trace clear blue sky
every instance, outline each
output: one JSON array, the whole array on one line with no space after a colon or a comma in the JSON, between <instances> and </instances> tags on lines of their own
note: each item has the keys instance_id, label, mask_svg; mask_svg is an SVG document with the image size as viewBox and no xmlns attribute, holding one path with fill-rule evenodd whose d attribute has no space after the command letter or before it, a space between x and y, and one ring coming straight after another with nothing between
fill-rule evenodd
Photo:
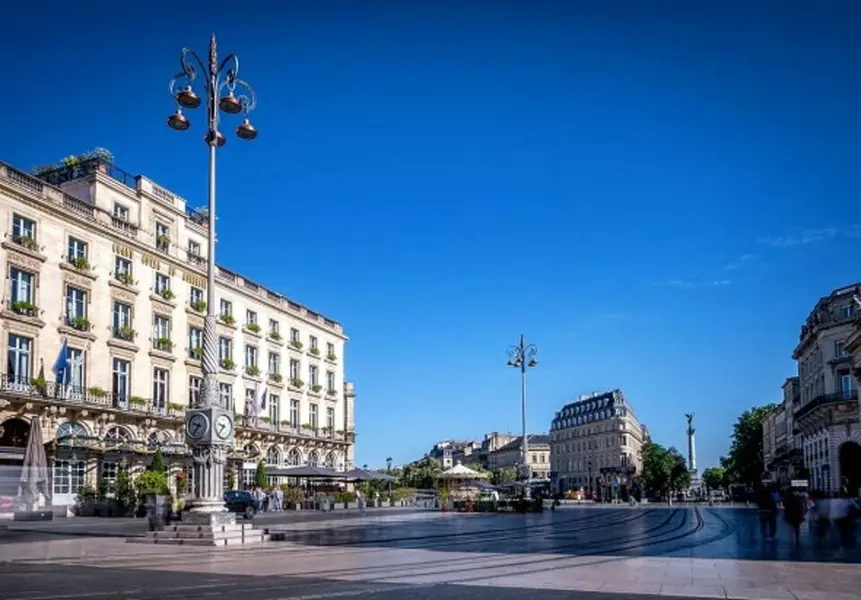
<instances>
[{"instance_id":1,"label":"clear blue sky","mask_svg":"<svg viewBox=\"0 0 861 600\"><path fill-rule=\"evenodd\" d=\"M7 84L1 158L26 168L98 146L109 148L124 169L146 175L200 205L206 200L206 155L198 114L195 131L177 135L163 124L172 107L166 88L183 44L205 51L210 31L219 33L223 50L240 53L243 74L259 91L258 142L247 144L232 138L221 154L219 261L341 321L352 339L346 355L348 375L357 385L358 462L378 465L420 457L437 439L479 437L486 431L519 429L519 385L516 370L505 368L506 350L523 331L539 348L540 366L530 374L529 429L545 431L555 410L578 393L621 386L659 442L684 447L684 411L697 412L700 468L713 464L726 449L733 420L747 406L779 400L782 380L795 372L791 354L802 321L816 300L831 289L861 279L858 271L861 121L861 10L857 2L560 2L498 3L353 1L209 3L212 12L160 1L123 9L115 2L13 4L5 8L0 38Z\"/></svg>"}]
</instances>

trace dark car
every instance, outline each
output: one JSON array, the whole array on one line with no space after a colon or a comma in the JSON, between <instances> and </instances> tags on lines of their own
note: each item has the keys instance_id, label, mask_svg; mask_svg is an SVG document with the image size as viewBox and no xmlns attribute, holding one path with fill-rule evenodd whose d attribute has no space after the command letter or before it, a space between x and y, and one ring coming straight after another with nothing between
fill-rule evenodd
<instances>
[{"instance_id":1,"label":"dark car","mask_svg":"<svg viewBox=\"0 0 861 600\"><path fill-rule=\"evenodd\" d=\"M250 519L255 515L259 507L257 502L251 493L247 491L231 490L224 493L224 501L227 509L231 512L243 515L245 518Z\"/></svg>"}]
</instances>

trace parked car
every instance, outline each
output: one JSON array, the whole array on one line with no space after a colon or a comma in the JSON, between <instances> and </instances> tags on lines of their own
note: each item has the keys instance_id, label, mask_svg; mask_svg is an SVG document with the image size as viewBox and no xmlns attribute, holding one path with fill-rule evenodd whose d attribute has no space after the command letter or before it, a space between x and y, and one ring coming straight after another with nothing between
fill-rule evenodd
<instances>
[{"instance_id":1,"label":"parked car","mask_svg":"<svg viewBox=\"0 0 861 600\"><path fill-rule=\"evenodd\" d=\"M235 490L231 490L224 493L224 502L229 511L235 513L243 515L245 518L250 519L255 515L259 508L257 502L251 493L247 491Z\"/></svg>"}]
</instances>

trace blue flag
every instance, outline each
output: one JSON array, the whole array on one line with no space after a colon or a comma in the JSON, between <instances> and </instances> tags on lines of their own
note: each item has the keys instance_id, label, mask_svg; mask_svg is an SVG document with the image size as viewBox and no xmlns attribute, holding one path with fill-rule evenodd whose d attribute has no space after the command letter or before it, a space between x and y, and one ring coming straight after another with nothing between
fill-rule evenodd
<instances>
[{"instance_id":1,"label":"blue flag","mask_svg":"<svg viewBox=\"0 0 861 600\"><path fill-rule=\"evenodd\" d=\"M57 359L52 368L52 370L56 377L56 382L63 385L67 384L70 376L69 359L69 349L65 340L62 345Z\"/></svg>"}]
</instances>

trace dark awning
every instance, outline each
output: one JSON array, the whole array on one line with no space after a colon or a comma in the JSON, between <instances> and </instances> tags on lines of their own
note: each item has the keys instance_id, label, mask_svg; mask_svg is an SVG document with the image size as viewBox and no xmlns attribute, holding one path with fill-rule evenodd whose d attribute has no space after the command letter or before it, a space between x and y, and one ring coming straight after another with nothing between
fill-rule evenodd
<instances>
[{"instance_id":1,"label":"dark awning","mask_svg":"<svg viewBox=\"0 0 861 600\"><path fill-rule=\"evenodd\" d=\"M266 475L302 478L323 478L328 479L343 478L344 474L333 471L325 468L312 466L299 466L295 467L282 468L272 467L266 467Z\"/></svg>"}]
</instances>

